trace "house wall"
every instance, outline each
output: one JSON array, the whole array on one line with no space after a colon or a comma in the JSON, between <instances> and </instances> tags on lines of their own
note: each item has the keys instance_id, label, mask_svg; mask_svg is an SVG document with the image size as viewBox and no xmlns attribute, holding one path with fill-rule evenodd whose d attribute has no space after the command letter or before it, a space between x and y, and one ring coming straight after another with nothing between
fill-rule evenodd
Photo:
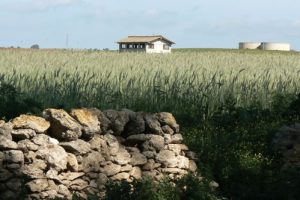
<instances>
[{"instance_id":1,"label":"house wall","mask_svg":"<svg viewBox=\"0 0 300 200\"><path fill-rule=\"evenodd\" d=\"M171 53L171 45L168 50L163 49L163 45L166 44L168 44L161 40L153 42L154 46L154 48L152 49L149 48L149 45L146 46L146 52L149 53Z\"/></svg>"}]
</instances>

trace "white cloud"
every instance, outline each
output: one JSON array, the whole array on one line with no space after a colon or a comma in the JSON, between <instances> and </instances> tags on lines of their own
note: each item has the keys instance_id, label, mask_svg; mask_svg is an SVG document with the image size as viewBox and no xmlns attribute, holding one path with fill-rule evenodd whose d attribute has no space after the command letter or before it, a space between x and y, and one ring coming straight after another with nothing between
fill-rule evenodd
<instances>
[{"instance_id":1,"label":"white cloud","mask_svg":"<svg viewBox=\"0 0 300 200\"><path fill-rule=\"evenodd\" d=\"M63 6L70 5L78 1L79 0L31 0L31 4L34 8L39 9L45 9L53 7Z\"/></svg>"}]
</instances>

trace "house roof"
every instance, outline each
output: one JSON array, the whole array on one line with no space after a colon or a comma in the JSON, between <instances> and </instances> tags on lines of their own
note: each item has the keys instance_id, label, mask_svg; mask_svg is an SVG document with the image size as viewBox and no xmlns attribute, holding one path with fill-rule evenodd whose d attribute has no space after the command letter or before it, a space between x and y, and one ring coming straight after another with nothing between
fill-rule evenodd
<instances>
[{"instance_id":1,"label":"house roof","mask_svg":"<svg viewBox=\"0 0 300 200\"><path fill-rule=\"evenodd\" d=\"M126 38L122 39L117 42L117 43L121 44L119 43L149 43L159 40L163 40L171 44L176 44L170 40L169 40L164 37L160 35L154 35L152 36L129 36Z\"/></svg>"}]
</instances>

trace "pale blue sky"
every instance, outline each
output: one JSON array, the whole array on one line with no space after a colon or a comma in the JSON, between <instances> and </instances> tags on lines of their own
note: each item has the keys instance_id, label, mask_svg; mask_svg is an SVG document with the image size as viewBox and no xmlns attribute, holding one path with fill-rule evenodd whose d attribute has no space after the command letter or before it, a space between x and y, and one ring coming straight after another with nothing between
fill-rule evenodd
<instances>
[{"instance_id":1,"label":"pale blue sky","mask_svg":"<svg viewBox=\"0 0 300 200\"><path fill-rule=\"evenodd\" d=\"M128 35L144 35L161 34L174 41L177 48L236 48L239 41L260 41L287 42L291 43L293 49L300 50L300 0L294 0L0 0L0 46L14 46L29 47L37 42L42 48L66 48L66 36L68 35L68 48L104 48L117 49L116 41Z\"/></svg>"}]
</instances>

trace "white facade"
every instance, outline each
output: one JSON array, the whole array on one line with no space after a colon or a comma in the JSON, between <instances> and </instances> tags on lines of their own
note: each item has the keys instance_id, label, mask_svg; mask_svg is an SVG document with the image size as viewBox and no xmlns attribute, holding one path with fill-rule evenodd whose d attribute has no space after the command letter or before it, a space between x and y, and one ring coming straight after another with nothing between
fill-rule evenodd
<instances>
[{"instance_id":1,"label":"white facade","mask_svg":"<svg viewBox=\"0 0 300 200\"><path fill-rule=\"evenodd\" d=\"M161 40L153 42L150 44L146 45L146 53L171 53L171 46L163 41Z\"/></svg>"}]
</instances>

